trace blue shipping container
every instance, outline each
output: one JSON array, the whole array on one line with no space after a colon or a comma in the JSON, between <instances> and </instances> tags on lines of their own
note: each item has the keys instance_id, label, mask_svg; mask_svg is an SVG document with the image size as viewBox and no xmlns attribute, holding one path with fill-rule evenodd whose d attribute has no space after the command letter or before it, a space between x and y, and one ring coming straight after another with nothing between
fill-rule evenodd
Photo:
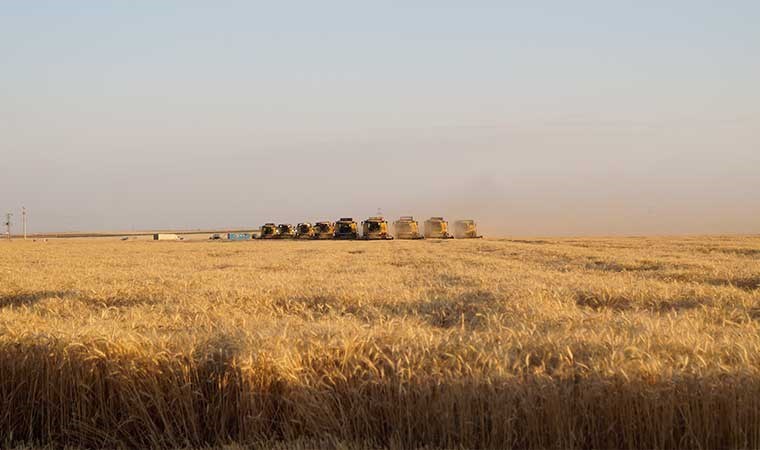
<instances>
[{"instance_id":1,"label":"blue shipping container","mask_svg":"<svg viewBox=\"0 0 760 450\"><path fill-rule=\"evenodd\" d=\"M243 240L250 240L251 238L251 234L249 233L228 233L227 235L227 239L230 240L238 241Z\"/></svg>"}]
</instances>

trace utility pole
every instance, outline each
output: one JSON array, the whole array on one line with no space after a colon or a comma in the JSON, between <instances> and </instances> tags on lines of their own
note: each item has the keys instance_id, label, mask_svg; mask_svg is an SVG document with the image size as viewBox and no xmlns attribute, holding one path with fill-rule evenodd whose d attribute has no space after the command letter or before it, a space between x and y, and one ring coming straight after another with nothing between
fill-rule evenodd
<instances>
[{"instance_id":1,"label":"utility pole","mask_svg":"<svg viewBox=\"0 0 760 450\"><path fill-rule=\"evenodd\" d=\"M23 235L25 242L27 239L27 211L25 207L22 207L22 217L23 231Z\"/></svg>"},{"instance_id":2,"label":"utility pole","mask_svg":"<svg viewBox=\"0 0 760 450\"><path fill-rule=\"evenodd\" d=\"M11 221L12 213L8 212L7 214L6 212L6 220L5 224L7 232L7 237L10 242L11 238Z\"/></svg>"}]
</instances>

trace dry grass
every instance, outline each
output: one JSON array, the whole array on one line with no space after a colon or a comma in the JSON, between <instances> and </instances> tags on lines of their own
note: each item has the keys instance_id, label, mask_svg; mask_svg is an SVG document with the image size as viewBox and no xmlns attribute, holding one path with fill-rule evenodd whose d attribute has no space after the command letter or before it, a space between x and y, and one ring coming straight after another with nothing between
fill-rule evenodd
<instances>
[{"instance_id":1,"label":"dry grass","mask_svg":"<svg viewBox=\"0 0 760 450\"><path fill-rule=\"evenodd\" d=\"M0 243L0 445L172 447L235 445L294 447L643 448L760 448L760 237L717 237L682 239L606 239L349 242L161 242L94 240Z\"/></svg>"}]
</instances>

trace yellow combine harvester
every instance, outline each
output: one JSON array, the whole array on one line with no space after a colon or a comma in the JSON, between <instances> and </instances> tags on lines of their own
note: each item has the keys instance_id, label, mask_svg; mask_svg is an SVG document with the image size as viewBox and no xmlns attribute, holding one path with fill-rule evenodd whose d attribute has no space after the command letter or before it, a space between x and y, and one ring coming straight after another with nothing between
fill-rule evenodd
<instances>
[{"instance_id":1,"label":"yellow combine harvester","mask_svg":"<svg viewBox=\"0 0 760 450\"><path fill-rule=\"evenodd\" d=\"M454 233L455 237L459 239L463 239L482 238L482 235L478 235L477 226L474 220L468 219L466 220L459 220L455 222L454 227Z\"/></svg>"},{"instance_id":2,"label":"yellow combine harvester","mask_svg":"<svg viewBox=\"0 0 760 450\"><path fill-rule=\"evenodd\" d=\"M372 216L361 222L361 235L357 222L350 218L342 218L336 222L322 221L315 224L304 222L297 225L267 223L261 226L257 239L307 239L324 240L328 239L349 240L361 239L366 240L391 240L395 237L390 234L388 222L381 216ZM450 239L454 238L463 239L483 238L478 233L476 221L470 219L458 220L454 223L454 234L449 233L448 222L442 217L431 217L424 222L424 233L420 234L419 223L411 216L401 216L397 221L393 222L395 236L400 239Z\"/></svg>"},{"instance_id":3,"label":"yellow combine harvester","mask_svg":"<svg viewBox=\"0 0 760 450\"><path fill-rule=\"evenodd\" d=\"M388 232L388 222L383 217L377 216L373 216L362 222L362 240L391 240L394 238Z\"/></svg>"},{"instance_id":4,"label":"yellow combine harvester","mask_svg":"<svg viewBox=\"0 0 760 450\"><path fill-rule=\"evenodd\" d=\"M314 226L310 223L306 222L304 223L299 223L296 227L295 234L295 238L300 239L313 239L315 236L315 231Z\"/></svg>"},{"instance_id":5,"label":"yellow combine harvester","mask_svg":"<svg viewBox=\"0 0 760 450\"><path fill-rule=\"evenodd\" d=\"M359 238L358 231L358 227L356 222L351 218L341 218L340 220L336 221L335 226L334 238L342 240L355 240Z\"/></svg>"},{"instance_id":6,"label":"yellow combine harvester","mask_svg":"<svg viewBox=\"0 0 760 450\"><path fill-rule=\"evenodd\" d=\"M277 226L273 223L266 223L261 227L260 232L259 239L274 239L278 232Z\"/></svg>"},{"instance_id":7,"label":"yellow combine harvester","mask_svg":"<svg viewBox=\"0 0 760 450\"><path fill-rule=\"evenodd\" d=\"M419 231L419 223L414 220L412 216L401 216L398 221L394 221L394 230L396 238L401 239L423 239L423 237Z\"/></svg>"},{"instance_id":8,"label":"yellow combine harvester","mask_svg":"<svg viewBox=\"0 0 760 450\"><path fill-rule=\"evenodd\" d=\"M317 222L314 226L314 234L313 238L321 240L324 239L333 239L335 231L335 223L327 221L323 221L321 222Z\"/></svg>"},{"instance_id":9,"label":"yellow combine harvester","mask_svg":"<svg viewBox=\"0 0 760 450\"><path fill-rule=\"evenodd\" d=\"M448 232L448 222L442 217L432 217L424 222L424 238L443 239L450 239L454 237Z\"/></svg>"},{"instance_id":10,"label":"yellow combine harvester","mask_svg":"<svg viewBox=\"0 0 760 450\"><path fill-rule=\"evenodd\" d=\"M291 239L295 238L296 234L295 227L290 224L279 224L277 227L277 233L273 238L282 239Z\"/></svg>"}]
</instances>

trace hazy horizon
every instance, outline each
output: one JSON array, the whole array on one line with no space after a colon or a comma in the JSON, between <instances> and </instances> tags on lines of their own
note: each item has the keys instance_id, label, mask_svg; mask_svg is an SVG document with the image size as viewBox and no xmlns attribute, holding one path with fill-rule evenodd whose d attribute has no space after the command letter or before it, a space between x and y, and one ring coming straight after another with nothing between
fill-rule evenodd
<instances>
[{"instance_id":1,"label":"hazy horizon","mask_svg":"<svg viewBox=\"0 0 760 450\"><path fill-rule=\"evenodd\" d=\"M14 233L20 230L20 207L29 209L29 232L228 227L332 219L348 215L360 220L380 210L390 219L405 215L476 219L487 235L607 235L760 233L760 27L760 2L738 1L724 7L710 2L638 2L628 5L597 1L540 5L514 2L421 2L374 5L347 2L269 4L231 0L223 7L194 2L39 1L8 3L0 7L0 213L14 212Z\"/></svg>"}]
</instances>

